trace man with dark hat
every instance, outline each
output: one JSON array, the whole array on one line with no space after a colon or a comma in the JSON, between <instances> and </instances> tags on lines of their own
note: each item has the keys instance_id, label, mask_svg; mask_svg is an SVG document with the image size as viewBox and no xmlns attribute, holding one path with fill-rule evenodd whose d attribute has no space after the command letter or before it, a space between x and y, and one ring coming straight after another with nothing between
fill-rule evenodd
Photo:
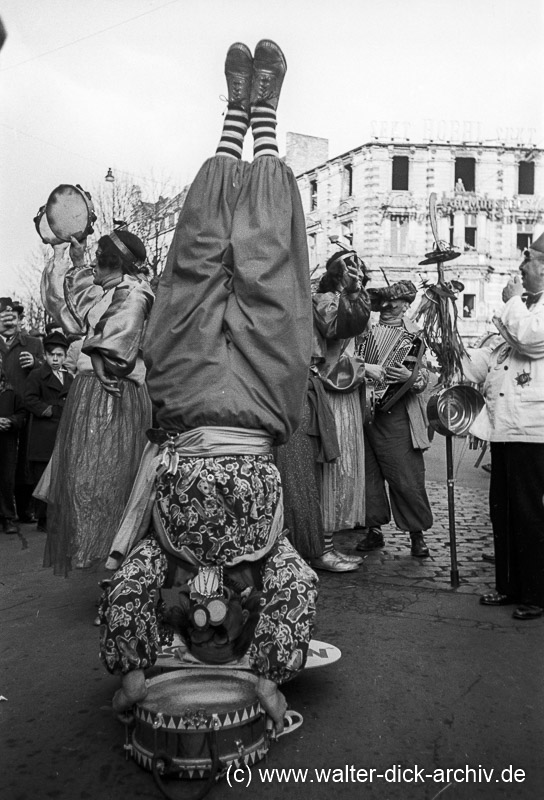
<instances>
[{"instance_id":1,"label":"man with dark hat","mask_svg":"<svg viewBox=\"0 0 544 800\"><path fill-rule=\"evenodd\" d=\"M30 335L21 328L24 315L24 305L10 297L1 297L0 302L0 352L2 356L6 379L19 397L24 398L26 382L32 369L43 362L43 346L40 338ZM26 455L28 436L28 426L26 422L19 431L15 480L15 493L18 519L22 522L34 522L32 507L32 490L33 484Z\"/></svg>"},{"instance_id":2,"label":"man with dark hat","mask_svg":"<svg viewBox=\"0 0 544 800\"><path fill-rule=\"evenodd\" d=\"M433 518L425 486L425 468L423 451L429 447L425 406L421 394L428 384L428 372L420 367L421 349L415 360L400 363L393 354L391 361L385 363L385 384L395 384L398 388L398 398L387 411L377 408L373 422L365 426L366 515L365 532L357 547L360 552L384 547L385 541L380 527L390 521L392 512L395 523L399 529L410 533L412 557L423 558L430 556L422 533L432 526ZM405 316L418 291L411 281L403 280L389 286L370 290L373 311L380 311L379 323L364 335L361 346L366 363L384 363L382 359L386 348L390 347L396 330L415 334L417 329ZM385 488L386 480L389 488L389 500Z\"/></svg>"},{"instance_id":3,"label":"man with dark hat","mask_svg":"<svg viewBox=\"0 0 544 800\"><path fill-rule=\"evenodd\" d=\"M38 483L53 452L58 427L66 399L74 377L63 368L69 344L68 339L60 332L56 331L48 334L44 339L45 363L34 369L29 376L25 387L24 403L27 410L31 414L27 454L34 484ZM36 502L37 524L38 530L45 531L47 504L39 500Z\"/></svg>"},{"instance_id":4,"label":"man with dark hat","mask_svg":"<svg viewBox=\"0 0 544 800\"><path fill-rule=\"evenodd\" d=\"M520 268L521 277L517 276L509 281L503 291L504 308L492 319L504 340L495 348L472 350L462 365L466 377L473 382L484 382L485 406L469 431L477 437L490 442L491 454L490 515L494 535L496 591L484 594L479 601L484 605L494 606L517 604L512 616L519 620L531 620L542 616L544 609L544 283L544 233L525 252Z\"/></svg>"}]
</instances>

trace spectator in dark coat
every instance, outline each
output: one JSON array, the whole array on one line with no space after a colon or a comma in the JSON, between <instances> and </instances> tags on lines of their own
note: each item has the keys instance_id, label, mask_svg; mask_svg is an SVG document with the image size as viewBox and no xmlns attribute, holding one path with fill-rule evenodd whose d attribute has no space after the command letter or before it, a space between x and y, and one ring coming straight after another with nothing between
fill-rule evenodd
<instances>
[{"instance_id":1,"label":"spectator in dark coat","mask_svg":"<svg viewBox=\"0 0 544 800\"><path fill-rule=\"evenodd\" d=\"M2 356L6 378L20 398L24 397L26 382L31 370L43 362L43 346L40 338L31 336L22 329L22 321L24 314L24 306L8 297L0 297L0 352ZM32 522L32 481L26 455L28 431L27 422L20 431L15 476L15 492L17 512L20 522Z\"/></svg>"},{"instance_id":2,"label":"spectator in dark coat","mask_svg":"<svg viewBox=\"0 0 544 800\"><path fill-rule=\"evenodd\" d=\"M52 332L44 338L45 363L32 371L27 380L24 398L25 408L31 413L27 454L33 483L37 485L53 452L57 431L66 398L73 381L73 376L63 368L69 344L67 339L61 332ZM37 529L46 531L46 515L47 505L42 501L36 501Z\"/></svg>"},{"instance_id":3,"label":"spectator in dark coat","mask_svg":"<svg viewBox=\"0 0 544 800\"><path fill-rule=\"evenodd\" d=\"M24 425L26 421L26 412L20 398L6 379L2 366L2 355L0 352L0 523L5 534L13 534L17 533L15 501L14 494L15 470L19 431Z\"/></svg>"}]
</instances>

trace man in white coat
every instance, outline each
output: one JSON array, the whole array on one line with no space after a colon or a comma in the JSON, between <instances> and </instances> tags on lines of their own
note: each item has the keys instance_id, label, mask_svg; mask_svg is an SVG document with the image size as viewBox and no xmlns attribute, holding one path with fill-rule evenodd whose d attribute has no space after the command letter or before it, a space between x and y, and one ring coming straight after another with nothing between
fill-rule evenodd
<instances>
[{"instance_id":1,"label":"man in white coat","mask_svg":"<svg viewBox=\"0 0 544 800\"><path fill-rule=\"evenodd\" d=\"M496 592L483 595L479 601L484 605L518 604L512 615L518 620L531 620L542 616L544 609L544 283L544 233L524 253L524 259L520 266L521 277L510 279L503 291L504 308L493 320L504 340L497 348L473 350L463 364L466 378L484 384L485 405L471 429L472 434L491 443L490 517L493 529L496 561Z\"/></svg>"}]
</instances>

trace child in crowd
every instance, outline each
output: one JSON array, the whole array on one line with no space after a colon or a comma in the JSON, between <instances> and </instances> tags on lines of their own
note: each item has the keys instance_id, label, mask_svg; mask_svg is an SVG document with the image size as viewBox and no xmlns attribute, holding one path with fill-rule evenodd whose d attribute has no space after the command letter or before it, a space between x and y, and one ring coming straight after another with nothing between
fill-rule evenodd
<instances>
[{"instance_id":1,"label":"child in crowd","mask_svg":"<svg viewBox=\"0 0 544 800\"><path fill-rule=\"evenodd\" d=\"M58 427L66 399L73 381L73 376L63 368L69 345L67 338L60 332L53 331L44 338L45 363L32 371L27 380L24 397L24 405L31 415L28 448L28 458L34 484L38 483L53 452ZM46 532L47 503L37 499L36 503L37 521L37 529Z\"/></svg>"}]
</instances>

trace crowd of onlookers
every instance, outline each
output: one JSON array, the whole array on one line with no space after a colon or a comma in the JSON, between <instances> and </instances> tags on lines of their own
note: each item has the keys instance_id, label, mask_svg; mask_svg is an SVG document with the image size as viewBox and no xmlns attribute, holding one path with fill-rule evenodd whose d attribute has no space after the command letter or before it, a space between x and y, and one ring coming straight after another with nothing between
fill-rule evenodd
<instances>
[{"instance_id":1,"label":"crowd of onlookers","mask_svg":"<svg viewBox=\"0 0 544 800\"><path fill-rule=\"evenodd\" d=\"M18 522L30 523L36 522L39 530L45 531L47 523L46 504L32 499L32 492L41 477L52 454L57 430L65 401L73 380L74 363L67 358L70 344L65 335L52 324L47 324L42 335L32 335L24 330L24 306L8 297L1 297L0 303L0 521L4 534L18 533Z\"/></svg>"}]
</instances>

